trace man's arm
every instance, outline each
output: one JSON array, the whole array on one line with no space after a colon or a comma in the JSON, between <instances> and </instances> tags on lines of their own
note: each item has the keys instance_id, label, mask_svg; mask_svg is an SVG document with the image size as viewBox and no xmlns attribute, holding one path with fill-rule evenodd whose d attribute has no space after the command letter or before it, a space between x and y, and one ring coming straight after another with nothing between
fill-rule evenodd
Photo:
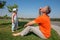
<instances>
[{"instance_id":1,"label":"man's arm","mask_svg":"<svg viewBox=\"0 0 60 40\"><path fill-rule=\"evenodd\" d=\"M26 27L32 25L36 23L35 21L31 21L29 22L23 26Z\"/></svg>"}]
</instances>

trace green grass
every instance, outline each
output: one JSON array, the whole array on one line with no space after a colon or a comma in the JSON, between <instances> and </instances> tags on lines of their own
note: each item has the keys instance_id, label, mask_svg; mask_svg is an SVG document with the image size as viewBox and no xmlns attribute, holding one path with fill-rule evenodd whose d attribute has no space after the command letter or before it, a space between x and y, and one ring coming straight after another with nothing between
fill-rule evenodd
<instances>
[{"instance_id":1,"label":"green grass","mask_svg":"<svg viewBox=\"0 0 60 40\"><path fill-rule=\"evenodd\" d=\"M40 38L39 37L32 33L29 34L23 37L20 36L16 37L12 36L11 27L11 21L9 20L0 20L0 40L44 40ZM51 34L53 35L48 39L46 40L60 40L60 37L55 30L52 29ZM25 23L26 25L27 22L22 21L20 22L19 23L19 27L20 29L15 32L19 32L25 28L23 27Z\"/></svg>"}]
</instances>

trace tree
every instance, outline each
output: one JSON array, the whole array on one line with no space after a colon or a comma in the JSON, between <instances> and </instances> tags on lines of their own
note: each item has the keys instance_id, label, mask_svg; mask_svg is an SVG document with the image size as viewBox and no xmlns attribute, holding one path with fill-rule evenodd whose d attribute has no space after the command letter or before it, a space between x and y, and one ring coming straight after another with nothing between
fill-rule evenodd
<instances>
[{"instance_id":1,"label":"tree","mask_svg":"<svg viewBox=\"0 0 60 40\"><path fill-rule=\"evenodd\" d=\"M8 17L7 13L6 15L5 13L4 17Z\"/></svg>"},{"instance_id":2,"label":"tree","mask_svg":"<svg viewBox=\"0 0 60 40\"><path fill-rule=\"evenodd\" d=\"M8 18L8 15L6 14L2 17L4 18Z\"/></svg>"},{"instance_id":3,"label":"tree","mask_svg":"<svg viewBox=\"0 0 60 40\"><path fill-rule=\"evenodd\" d=\"M4 6L6 3L6 1L0 1L0 9L3 8L4 8Z\"/></svg>"},{"instance_id":4,"label":"tree","mask_svg":"<svg viewBox=\"0 0 60 40\"><path fill-rule=\"evenodd\" d=\"M16 4L12 5L14 6L9 5L11 6L7 6L9 12L12 12L13 8L18 8L18 5Z\"/></svg>"}]
</instances>

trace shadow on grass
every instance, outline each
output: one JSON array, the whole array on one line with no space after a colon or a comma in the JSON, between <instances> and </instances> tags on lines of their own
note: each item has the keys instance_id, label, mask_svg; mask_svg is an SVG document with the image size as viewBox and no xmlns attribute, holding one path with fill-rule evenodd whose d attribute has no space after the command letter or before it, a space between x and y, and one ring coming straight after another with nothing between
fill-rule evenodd
<instances>
[{"instance_id":1,"label":"shadow on grass","mask_svg":"<svg viewBox=\"0 0 60 40\"><path fill-rule=\"evenodd\" d=\"M11 23L1 23L0 25L11 25Z\"/></svg>"},{"instance_id":2,"label":"shadow on grass","mask_svg":"<svg viewBox=\"0 0 60 40\"><path fill-rule=\"evenodd\" d=\"M21 21L19 21L18 24L19 28L23 28L24 26L27 22Z\"/></svg>"},{"instance_id":3,"label":"shadow on grass","mask_svg":"<svg viewBox=\"0 0 60 40\"><path fill-rule=\"evenodd\" d=\"M40 37L35 34L36 33L30 32L26 35L25 36L33 35L40 38Z\"/></svg>"},{"instance_id":4,"label":"shadow on grass","mask_svg":"<svg viewBox=\"0 0 60 40\"><path fill-rule=\"evenodd\" d=\"M18 26L19 28L23 28L24 26L27 22L22 21L18 21ZM1 23L0 26L5 26L10 25L11 27L12 23L10 22L6 23Z\"/></svg>"}]
</instances>

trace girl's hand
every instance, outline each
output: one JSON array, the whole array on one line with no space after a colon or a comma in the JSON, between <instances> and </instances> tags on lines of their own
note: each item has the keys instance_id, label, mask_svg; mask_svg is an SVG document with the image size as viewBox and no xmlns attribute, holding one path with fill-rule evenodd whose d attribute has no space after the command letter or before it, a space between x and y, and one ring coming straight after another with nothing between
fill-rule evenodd
<instances>
[{"instance_id":1,"label":"girl's hand","mask_svg":"<svg viewBox=\"0 0 60 40\"><path fill-rule=\"evenodd\" d=\"M14 20L12 20L12 23L14 23Z\"/></svg>"}]
</instances>

